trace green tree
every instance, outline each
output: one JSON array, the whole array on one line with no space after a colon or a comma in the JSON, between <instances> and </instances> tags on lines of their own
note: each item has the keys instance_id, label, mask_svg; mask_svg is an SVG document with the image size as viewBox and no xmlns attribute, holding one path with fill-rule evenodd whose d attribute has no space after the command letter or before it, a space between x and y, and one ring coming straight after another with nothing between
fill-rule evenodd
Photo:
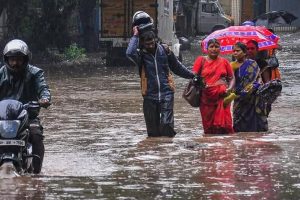
<instances>
[{"instance_id":1,"label":"green tree","mask_svg":"<svg viewBox=\"0 0 300 200\"><path fill-rule=\"evenodd\" d=\"M49 48L58 48L59 52L63 52L65 47L71 44L70 35L68 24L69 24L72 13L76 7L78 1L74 0L42 0L41 3L41 13L38 19L34 21L33 32L32 36L33 42L37 44L35 45L37 49L44 50L48 47Z\"/></svg>"},{"instance_id":2,"label":"green tree","mask_svg":"<svg viewBox=\"0 0 300 200\"><path fill-rule=\"evenodd\" d=\"M24 25L27 21L26 17L28 16L28 0L19 1L17 0L13 0L7 1L1 0L0 4L2 5L1 10L1 14L4 9L6 9L7 19L6 25L7 29L7 33L5 36L7 39L19 37L19 38L23 38L26 33L24 33Z\"/></svg>"},{"instance_id":3,"label":"green tree","mask_svg":"<svg viewBox=\"0 0 300 200\"><path fill-rule=\"evenodd\" d=\"M0 12L1 14L5 8L7 15L7 20L6 22L7 32L3 41L7 41L14 38L20 38L30 43L31 49L38 51L44 51L48 48L56 48L63 52L65 47L69 46L71 44L69 28L68 25L72 15L77 5L78 0L21 0L23 1L15 0L0 0L1 7Z\"/></svg>"}]
</instances>

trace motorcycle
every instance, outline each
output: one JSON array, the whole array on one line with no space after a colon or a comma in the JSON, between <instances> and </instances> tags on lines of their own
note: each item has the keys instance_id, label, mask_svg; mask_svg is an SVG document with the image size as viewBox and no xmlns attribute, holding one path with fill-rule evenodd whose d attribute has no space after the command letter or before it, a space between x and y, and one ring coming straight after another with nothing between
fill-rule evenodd
<instances>
[{"instance_id":1,"label":"motorcycle","mask_svg":"<svg viewBox=\"0 0 300 200\"><path fill-rule=\"evenodd\" d=\"M39 156L32 154L32 145L29 141L29 120L32 116L36 115L37 116L40 109L39 103L33 101L26 104L22 104L21 102L14 100L2 100L0 103L0 173L2 169L6 173L11 173L17 176L26 173L32 173L32 161L33 157L39 158Z\"/></svg>"}]
</instances>

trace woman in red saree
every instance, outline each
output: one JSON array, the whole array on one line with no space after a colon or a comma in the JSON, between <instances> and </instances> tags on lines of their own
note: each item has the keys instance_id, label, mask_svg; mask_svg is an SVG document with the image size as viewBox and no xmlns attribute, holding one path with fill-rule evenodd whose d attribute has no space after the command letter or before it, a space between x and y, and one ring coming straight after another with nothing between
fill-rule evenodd
<instances>
[{"instance_id":1,"label":"woman in red saree","mask_svg":"<svg viewBox=\"0 0 300 200\"><path fill-rule=\"evenodd\" d=\"M219 42L215 39L211 39L208 43L208 53L207 57L199 56L195 61L193 69L194 73L202 76L206 84L206 88L202 90L200 109L202 120L204 132L206 134L225 134L234 132L232 122L232 118L230 108L230 104L224 107L223 102L224 98L228 92L232 90L235 81L233 71L229 63L226 59L219 56L220 52L220 46ZM203 68L201 71L201 65Z\"/></svg>"}]
</instances>

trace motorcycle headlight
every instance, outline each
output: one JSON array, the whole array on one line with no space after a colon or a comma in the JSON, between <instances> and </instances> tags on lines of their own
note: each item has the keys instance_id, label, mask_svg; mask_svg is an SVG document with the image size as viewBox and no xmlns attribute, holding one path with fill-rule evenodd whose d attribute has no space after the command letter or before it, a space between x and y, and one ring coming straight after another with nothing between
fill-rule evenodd
<instances>
[{"instance_id":1,"label":"motorcycle headlight","mask_svg":"<svg viewBox=\"0 0 300 200\"><path fill-rule=\"evenodd\" d=\"M20 121L18 120L2 120L4 121L0 121L0 132L1 138L9 139L10 138L15 138L17 136L18 130L20 126Z\"/></svg>"}]
</instances>

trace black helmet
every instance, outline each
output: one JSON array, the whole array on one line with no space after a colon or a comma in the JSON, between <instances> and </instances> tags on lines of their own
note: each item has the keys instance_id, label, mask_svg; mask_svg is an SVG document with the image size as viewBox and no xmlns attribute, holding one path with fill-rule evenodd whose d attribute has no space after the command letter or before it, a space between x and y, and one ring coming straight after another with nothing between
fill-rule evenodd
<instances>
[{"instance_id":1,"label":"black helmet","mask_svg":"<svg viewBox=\"0 0 300 200\"><path fill-rule=\"evenodd\" d=\"M146 12L142 11L138 11L133 15L132 24L134 26L138 26L142 24L154 23L153 22L153 21L151 17Z\"/></svg>"},{"instance_id":2,"label":"black helmet","mask_svg":"<svg viewBox=\"0 0 300 200\"><path fill-rule=\"evenodd\" d=\"M153 20L146 12L142 11L138 11L133 15L132 24L134 26L138 26L138 29L140 33L142 33L148 31L153 31L154 29Z\"/></svg>"}]
</instances>

